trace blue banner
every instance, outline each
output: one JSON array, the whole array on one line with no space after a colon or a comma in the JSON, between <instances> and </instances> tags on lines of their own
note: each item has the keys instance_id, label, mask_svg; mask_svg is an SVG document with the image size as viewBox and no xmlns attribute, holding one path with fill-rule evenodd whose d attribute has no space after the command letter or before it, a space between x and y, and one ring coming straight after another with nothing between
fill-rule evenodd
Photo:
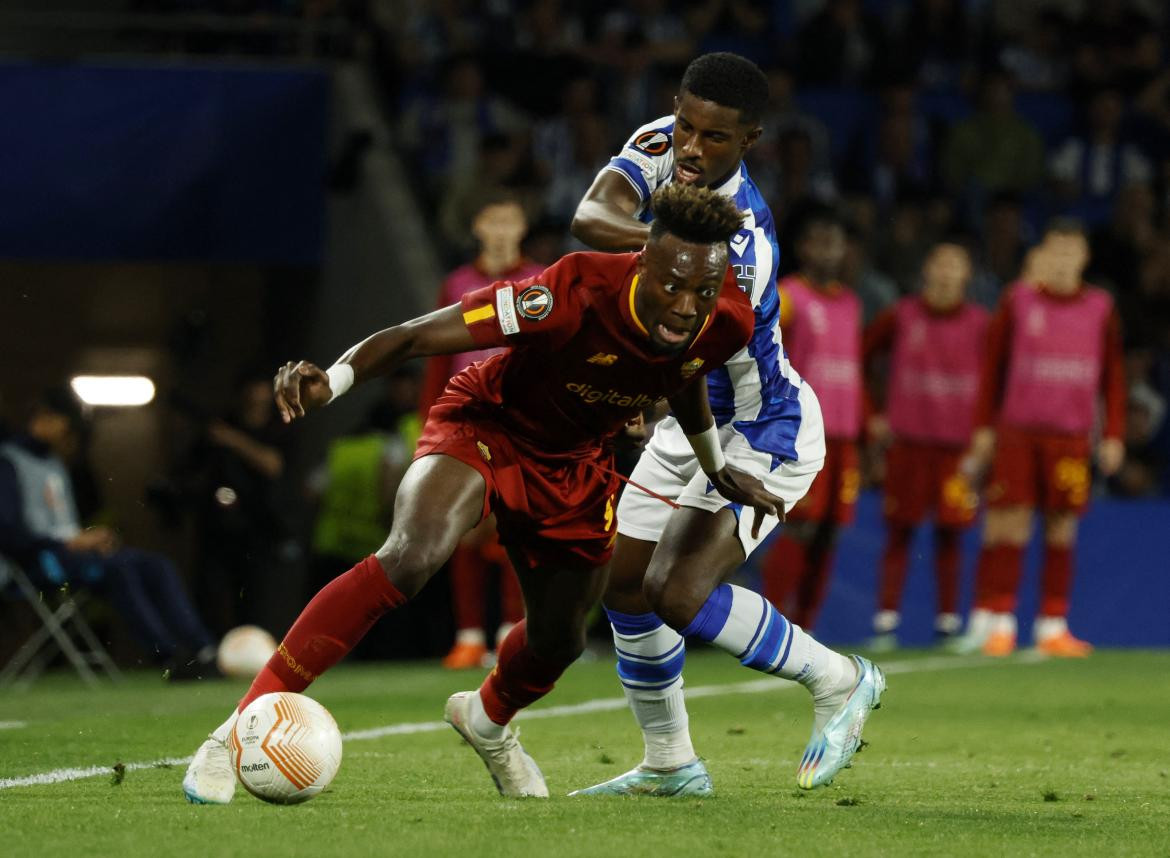
<instances>
[{"instance_id":1,"label":"blue banner","mask_svg":"<svg viewBox=\"0 0 1170 858\"><path fill-rule=\"evenodd\" d=\"M330 87L327 72L313 68L36 64L0 64L0 257L21 259L104 260L156 260L312 264L320 260L323 238L326 127Z\"/></svg>"},{"instance_id":2,"label":"blue banner","mask_svg":"<svg viewBox=\"0 0 1170 858\"><path fill-rule=\"evenodd\" d=\"M1078 636L1100 646L1170 647L1170 502L1163 500L1126 501L1103 499L1093 501L1081 525L1074 561L1075 575L1068 626ZM826 642L860 643L871 635L885 534L878 493L866 492L861 495L856 523L841 533L832 580L815 633ZM923 527L911 548L911 559L902 606L903 620L900 638L905 646L931 644L936 591L933 570L933 546L929 527ZM1042 526L1037 525L1036 536L1027 554L1018 610L1021 645L1031 644L1031 624L1037 610ZM979 526L974 526L964 535L962 573L962 606L965 613L970 605L979 545Z\"/></svg>"}]
</instances>

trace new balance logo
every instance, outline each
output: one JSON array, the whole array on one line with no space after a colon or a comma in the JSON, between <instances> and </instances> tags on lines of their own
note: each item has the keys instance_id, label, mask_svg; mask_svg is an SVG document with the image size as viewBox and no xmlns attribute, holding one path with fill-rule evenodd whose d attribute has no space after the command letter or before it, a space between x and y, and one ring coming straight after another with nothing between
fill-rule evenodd
<instances>
[{"instance_id":1,"label":"new balance logo","mask_svg":"<svg viewBox=\"0 0 1170 858\"><path fill-rule=\"evenodd\" d=\"M587 362L593 364L604 366L611 366L617 361L617 355L613 354L599 352L588 359Z\"/></svg>"}]
</instances>

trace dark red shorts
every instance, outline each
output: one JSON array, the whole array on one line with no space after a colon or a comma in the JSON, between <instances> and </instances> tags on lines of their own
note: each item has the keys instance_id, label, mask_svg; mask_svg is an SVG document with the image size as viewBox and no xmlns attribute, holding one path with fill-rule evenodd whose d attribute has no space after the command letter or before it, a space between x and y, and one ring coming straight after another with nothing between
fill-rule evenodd
<instances>
[{"instance_id":1,"label":"dark red shorts","mask_svg":"<svg viewBox=\"0 0 1170 858\"><path fill-rule=\"evenodd\" d=\"M996 449L986 496L990 507L1029 506L1052 512L1083 512L1087 505L1091 486L1090 445L1088 437L1001 426L997 429Z\"/></svg>"},{"instance_id":2,"label":"dark red shorts","mask_svg":"<svg viewBox=\"0 0 1170 858\"><path fill-rule=\"evenodd\" d=\"M610 559L616 534L616 499L620 480L612 471L612 455L601 447L571 456L545 456L515 441L511 433L472 407L445 395L431 409L415 452L415 459L436 453L450 456L476 469L486 481L483 515L496 514L500 543L526 560L530 568L545 566L575 569L591 569L605 565Z\"/></svg>"},{"instance_id":3,"label":"dark red shorts","mask_svg":"<svg viewBox=\"0 0 1170 858\"><path fill-rule=\"evenodd\" d=\"M958 466L964 452L962 448L898 439L887 450L883 510L887 521L904 525L917 525L933 513L939 525L954 528L964 527L972 523L978 510L978 497L968 481L959 471Z\"/></svg>"},{"instance_id":4,"label":"dark red shorts","mask_svg":"<svg viewBox=\"0 0 1170 858\"><path fill-rule=\"evenodd\" d=\"M860 485L859 456L857 444L850 440L827 438L826 443L826 456L824 466L805 495L786 515L786 521L831 521L843 525L853 522Z\"/></svg>"}]
</instances>

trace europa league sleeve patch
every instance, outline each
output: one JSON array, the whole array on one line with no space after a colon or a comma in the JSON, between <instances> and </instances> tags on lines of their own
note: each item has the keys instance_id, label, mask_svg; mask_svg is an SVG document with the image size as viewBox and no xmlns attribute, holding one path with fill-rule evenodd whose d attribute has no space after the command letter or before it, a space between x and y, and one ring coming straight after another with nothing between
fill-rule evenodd
<instances>
[{"instance_id":1,"label":"europa league sleeve patch","mask_svg":"<svg viewBox=\"0 0 1170 858\"><path fill-rule=\"evenodd\" d=\"M670 148L670 137L662 130L650 130L637 135L632 142L633 148L653 157L665 154Z\"/></svg>"},{"instance_id":2,"label":"europa league sleeve patch","mask_svg":"<svg viewBox=\"0 0 1170 858\"><path fill-rule=\"evenodd\" d=\"M549 316L553 309L554 299L551 290L543 285L535 284L525 289L518 297L516 301L516 308L520 318L533 322L542 320Z\"/></svg>"}]
</instances>

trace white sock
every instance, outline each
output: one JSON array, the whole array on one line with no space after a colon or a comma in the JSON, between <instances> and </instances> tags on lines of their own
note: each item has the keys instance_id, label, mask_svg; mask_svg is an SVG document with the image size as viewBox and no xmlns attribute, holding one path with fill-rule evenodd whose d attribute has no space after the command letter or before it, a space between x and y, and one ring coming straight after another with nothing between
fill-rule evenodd
<instances>
[{"instance_id":1,"label":"white sock","mask_svg":"<svg viewBox=\"0 0 1170 858\"><path fill-rule=\"evenodd\" d=\"M941 613L936 615L934 623L934 629L936 633L947 635L954 635L958 633L962 626L962 621L960 615L953 613Z\"/></svg>"},{"instance_id":2,"label":"white sock","mask_svg":"<svg viewBox=\"0 0 1170 858\"><path fill-rule=\"evenodd\" d=\"M876 613L873 620L873 627L874 633L880 635L892 633L896 631L900 624L900 612L891 610L883 610Z\"/></svg>"},{"instance_id":3,"label":"white sock","mask_svg":"<svg viewBox=\"0 0 1170 858\"><path fill-rule=\"evenodd\" d=\"M849 693L857 678L857 670L852 660L827 648L786 618L760 594L734 585L721 584L711 595L688 627L681 632L685 636L697 636L712 643L737 657L744 666L799 682L812 692L816 714L814 729L819 730Z\"/></svg>"},{"instance_id":4,"label":"white sock","mask_svg":"<svg viewBox=\"0 0 1170 858\"><path fill-rule=\"evenodd\" d=\"M506 725L500 725L490 719L485 710L478 690L471 696L469 710L469 725L472 731L480 737L491 741L503 739L506 729Z\"/></svg>"},{"instance_id":5,"label":"white sock","mask_svg":"<svg viewBox=\"0 0 1170 858\"><path fill-rule=\"evenodd\" d=\"M498 626L495 637L495 644L497 651L510 631L514 628L515 624L508 622L503 622Z\"/></svg>"},{"instance_id":6,"label":"white sock","mask_svg":"<svg viewBox=\"0 0 1170 858\"><path fill-rule=\"evenodd\" d=\"M990 623L990 634L1006 634L1015 637L1017 634L1017 619L1013 613L993 613Z\"/></svg>"},{"instance_id":7,"label":"white sock","mask_svg":"<svg viewBox=\"0 0 1170 858\"><path fill-rule=\"evenodd\" d=\"M969 615L965 635L974 641L982 644L991 632L994 613L986 609L973 609Z\"/></svg>"},{"instance_id":8,"label":"white sock","mask_svg":"<svg viewBox=\"0 0 1170 858\"><path fill-rule=\"evenodd\" d=\"M618 660L617 670L628 701L643 734L645 751L642 767L665 770L677 768L695 759L695 752L689 734L689 721L685 705L681 672L685 658L685 647L682 637L653 614L629 615L607 610L611 623Z\"/></svg>"},{"instance_id":9,"label":"white sock","mask_svg":"<svg viewBox=\"0 0 1170 858\"><path fill-rule=\"evenodd\" d=\"M479 646L486 646L485 637L483 630L478 628L470 628L468 629L459 629L456 633L456 644Z\"/></svg>"},{"instance_id":10,"label":"white sock","mask_svg":"<svg viewBox=\"0 0 1170 858\"><path fill-rule=\"evenodd\" d=\"M1042 615L1037 617L1034 623L1033 632L1034 639L1037 643L1067 634L1068 630L1066 618L1058 616L1046 616Z\"/></svg>"}]
</instances>

